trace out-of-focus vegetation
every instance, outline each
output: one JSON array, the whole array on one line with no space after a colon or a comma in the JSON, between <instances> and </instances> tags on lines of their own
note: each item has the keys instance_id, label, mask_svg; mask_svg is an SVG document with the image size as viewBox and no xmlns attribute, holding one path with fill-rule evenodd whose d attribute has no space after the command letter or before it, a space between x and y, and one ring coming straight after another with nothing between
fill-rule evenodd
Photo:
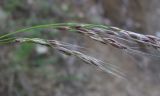
<instances>
[{"instance_id":1,"label":"out-of-focus vegetation","mask_svg":"<svg viewBox=\"0 0 160 96\"><path fill-rule=\"evenodd\" d=\"M69 57L49 48L35 44L11 44L1 45L0 60L0 96L107 96L159 96L159 82L160 78L159 71L159 59L152 56L145 56L147 55L132 52L128 53L119 51L115 48L105 46L80 35L76 34L73 32L58 31L51 28L42 28L38 29L34 29L24 33L16 34L16 37L29 37L49 39L54 39L70 43L81 46L86 48L81 48L73 47L74 50L83 51L87 54L97 58L98 59L114 64L130 77L128 82L121 79L115 78L109 75L97 70L89 65L83 63L81 60L77 59L73 56ZM159 2L156 0L149 1L141 0L0 0L0 35L10 32L14 32L16 30L36 25L66 22L71 22L104 24L108 24L117 26L127 30L131 30L137 32L141 32L149 34L159 33L159 24L160 26L159 17ZM141 50L148 52L148 50L142 48ZM160 55L153 51L153 54Z\"/></svg>"}]
</instances>

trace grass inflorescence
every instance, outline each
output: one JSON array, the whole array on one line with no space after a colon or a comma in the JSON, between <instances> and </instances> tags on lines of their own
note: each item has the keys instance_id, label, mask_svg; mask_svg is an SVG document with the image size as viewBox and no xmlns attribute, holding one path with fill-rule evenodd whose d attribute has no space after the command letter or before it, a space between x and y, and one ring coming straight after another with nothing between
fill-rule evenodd
<instances>
[{"instance_id":1,"label":"grass inflorescence","mask_svg":"<svg viewBox=\"0 0 160 96\"><path fill-rule=\"evenodd\" d=\"M0 36L0 42L1 44L13 42L17 42L22 43L29 42L39 44L53 48L69 56L74 56L79 58L85 62L96 66L102 70L116 76L121 77L125 77L125 75L119 71L111 64L107 64L108 66L106 69L103 65L104 62L96 59L95 58L84 54L78 51L73 50L66 47L68 44L64 42L62 42L55 40L47 40L39 38L18 38L14 37L13 35L24 32L30 32L29 30L33 29L46 28L53 28L59 30L75 32L79 33L79 34L87 36L89 38L105 45L109 45L114 47L120 50L128 52L134 52L144 54L149 56L160 57L158 56L153 54L142 50L139 50L141 46L138 45L141 45L146 48L152 48L156 50L159 50L160 46L160 38L156 37L157 36L139 34L134 32L124 30L116 27L108 26L93 24L88 24L70 23L57 23L53 24L50 24L34 26L32 27L26 28ZM135 48L129 45L133 45L137 47L139 48ZM69 45L73 46L75 45L71 44ZM124 41L125 42L120 42L120 41ZM126 42L128 43L123 43Z\"/></svg>"}]
</instances>

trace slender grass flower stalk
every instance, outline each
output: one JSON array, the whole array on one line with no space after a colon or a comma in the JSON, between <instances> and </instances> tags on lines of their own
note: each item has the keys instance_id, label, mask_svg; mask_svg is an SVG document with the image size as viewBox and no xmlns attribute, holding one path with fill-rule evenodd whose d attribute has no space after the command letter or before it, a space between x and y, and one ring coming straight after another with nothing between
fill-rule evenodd
<instances>
[{"instance_id":1,"label":"slender grass flower stalk","mask_svg":"<svg viewBox=\"0 0 160 96\"><path fill-rule=\"evenodd\" d=\"M69 56L75 56L79 58L88 64L94 65L101 69L103 71L111 74L120 78L126 79L125 78L125 74L121 73L123 72L118 71L118 69L113 64L105 63L104 62L97 59L93 57L89 56L86 55L80 52L66 48L64 47L67 45L65 45L59 41L55 40L46 40L38 38L18 38L14 41L21 43L27 43L25 42L29 43L27 42L34 43L44 45L55 49ZM103 64L107 64L107 68L105 68Z\"/></svg>"},{"instance_id":2,"label":"slender grass flower stalk","mask_svg":"<svg viewBox=\"0 0 160 96\"><path fill-rule=\"evenodd\" d=\"M141 54L149 56L158 57L160 57L160 56L156 55L155 55L152 53L141 50L140 50L142 46L146 48L152 48L152 50L154 50L159 51L160 47L160 38L156 37L157 36L139 34L134 32L128 31L115 27L111 26L107 26L94 24L89 24L71 23L56 23L52 24L40 25L22 29L17 31L8 33L9 34L1 35L0 38L0 44L8 43L13 42L18 42L22 43L26 42L30 42L43 45L46 46L51 47L61 52L70 56L75 56L79 58L85 62L89 64L95 65L102 70L116 76L121 77L125 77L124 74L119 71L111 64L107 64L108 67L106 68L102 65L105 63L101 61L94 58L90 56L88 56L80 52L68 48L65 46L74 46L73 44L69 44L55 40L46 40L39 38L17 38L13 36L13 35L24 32L31 32L30 30L34 29L45 28L51 28L56 29L60 31L63 30L63 31L76 32L91 39L95 41L103 44L108 46L109 45L110 45L120 50L127 52ZM132 46L136 46L137 47L132 47Z\"/></svg>"}]
</instances>

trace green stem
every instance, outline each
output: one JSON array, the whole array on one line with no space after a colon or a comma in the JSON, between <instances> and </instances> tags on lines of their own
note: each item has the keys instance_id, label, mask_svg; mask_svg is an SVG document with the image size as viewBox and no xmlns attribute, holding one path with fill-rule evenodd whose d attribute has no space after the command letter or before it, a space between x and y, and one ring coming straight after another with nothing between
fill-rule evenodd
<instances>
[{"instance_id":1,"label":"green stem","mask_svg":"<svg viewBox=\"0 0 160 96\"><path fill-rule=\"evenodd\" d=\"M15 40L17 38L8 38L4 39L1 39L0 42L9 41Z\"/></svg>"},{"instance_id":2,"label":"green stem","mask_svg":"<svg viewBox=\"0 0 160 96\"><path fill-rule=\"evenodd\" d=\"M16 41L14 40L10 40L12 41L6 41L0 42L0 45L3 44L1 45L6 44L11 43Z\"/></svg>"},{"instance_id":3,"label":"green stem","mask_svg":"<svg viewBox=\"0 0 160 96\"><path fill-rule=\"evenodd\" d=\"M43 28L54 27L52 28L57 28L63 26L70 26L68 27L80 26L88 28L92 28L97 27L105 29L106 29L110 28L107 26L92 24L87 24L73 23L53 23L55 24L51 24L39 25L35 26L22 29L18 30L14 32L11 32L7 34L0 36L0 39L2 39L9 36L19 33L33 29Z\"/></svg>"}]
</instances>

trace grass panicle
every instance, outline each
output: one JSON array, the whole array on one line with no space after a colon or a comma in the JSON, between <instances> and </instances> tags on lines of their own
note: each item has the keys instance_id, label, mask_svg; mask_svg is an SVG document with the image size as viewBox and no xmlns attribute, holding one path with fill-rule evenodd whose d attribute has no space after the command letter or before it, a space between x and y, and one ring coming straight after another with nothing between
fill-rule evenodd
<instances>
[{"instance_id":1,"label":"grass panicle","mask_svg":"<svg viewBox=\"0 0 160 96\"><path fill-rule=\"evenodd\" d=\"M95 57L88 56L78 51L73 50L69 48L66 47L69 46L75 46L75 45L55 40L46 40L39 38L18 38L14 37L14 35L19 33L26 32L30 32L29 30L33 29L46 28L51 28L56 29L60 31L67 31L76 32L91 39L108 46L109 45L110 45L120 50L131 53L136 53L145 55L150 56L156 57L160 57L149 52L148 52L141 50L140 50L142 46L146 48L152 48L158 51L159 51L160 47L160 38L155 36L149 35L145 35L129 31L124 30L116 27L111 26L107 26L94 24L89 24L71 23L56 23L52 24L40 25L22 29L17 31L8 33L9 34L1 35L0 38L0 44L2 44L12 42L18 42L22 43L26 42L30 42L43 45L54 48L55 49L70 56L75 56L79 58L89 64L95 65L102 70L106 72L111 73L114 75L122 77L124 77L124 74L123 74L115 68L113 68L112 64L108 64L108 66L106 69L103 65L104 62L101 61L94 58ZM137 47L132 47L135 46Z\"/></svg>"},{"instance_id":2,"label":"grass panicle","mask_svg":"<svg viewBox=\"0 0 160 96\"><path fill-rule=\"evenodd\" d=\"M104 62L95 58L84 54L78 51L72 50L65 47L67 45L64 45L62 41L62 44L60 41L54 40L46 40L38 38L18 38L17 37L16 42L23 43L34 43L43 45L48 46L61 52L69 56L74 56L79 58L88 64L94 65L101 69L103 71L111 74L118 77L126 79L125 78L125 74L124 74L116 68L117 67L112 64L106 63L104 63ZM107 68L103 66L105 65L104 64L108 65L107 66Z\"/></svg>"}]
</instances>

